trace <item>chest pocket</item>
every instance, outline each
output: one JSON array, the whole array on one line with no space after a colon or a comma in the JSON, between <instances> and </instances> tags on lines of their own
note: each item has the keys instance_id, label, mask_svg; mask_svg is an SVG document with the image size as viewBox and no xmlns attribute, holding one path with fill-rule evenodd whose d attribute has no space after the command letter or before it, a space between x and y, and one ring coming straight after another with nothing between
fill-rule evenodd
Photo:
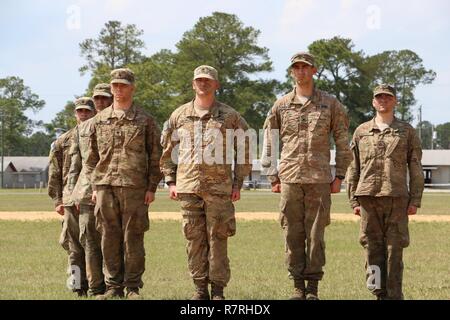
<instances>
[{"instance_id":1,"label":"chest pocket","mask_svg":"<svg viewBox=\"0 0 450 320\"><path fill-rule=\"evenodd\" d=\"M392 158L395 161L400 163L401 162L406 162L407 154L407 136L405 132L399 131L401 132L394 132L390 138L389 144L386 151L386 157Z\"/></svg>"},{"instance_id":2,"label":"chest pocket","mask_svg":"<svg viewBox=\"0 0 450 320\"><path fill-rule=\"evenodd\" d=\"M360 138L358 145L359 150L360 160L363 163L369 160L370 159L375 157L374 137L373 133L367 133L369 134L361 135Z\"/></svg>"},{"instance_id":3,"label":"chest pocket","mask_svg":"<svg viewBox=\"0 0 450 320\"><path fill-rule=\"evenodd\" d=\"M100 124L97 129L97 144L99 153L103 153L107 151L112 145L113 141L113 129L111 125L104 124Z\"/></svg>"},{"instance_id":4,"label":"chest pocket","mask_svg":"<svg viewBox=\"0 0 450 320\"><path fill-rule=\"evenodd\" d=\"M223 120L219 120L213 119L211 118L206 124L205 128L204 137L205 144L209 145L212 144L221 143L221 141L223 145L224 136L223 133L224 125Z\"/></svg>"},{"instance_id":5,"label":"chest pocket","mask_svg":"<svg viewBox=\"0 0 450 320\"><path fill-rule=\"evenodd\" d=\"M145 149L145 125L140 124L138 125L124 125L122 129L124 133L124 140L125 138L124 144L126 148L127 149L133 151L139 152L143 152Z\"/></svg>"},{"instance_id":6,"label":"chest pocket","mask_svg":"<svg viewBox=\"0 0 450 320\"><path fill-rule=\"evenodd\" d=\"M308 130L317 134L322 135L326 135L330 132L331 118L330 109L326 106L319 106L308 114Z\"/></svg>"},{"instance_id":7,"label":"chest pocket","mask_svg":"<svg viewBox=\"0 0 450 320\"><path fill-rule=\"evenodd\" d=\"M290 106L279 110L281 111L280 112L281 122L281 134L289 134L298 133L299 129L299 113L297 109L294 107Z\"/></svg>"}]
</instances>

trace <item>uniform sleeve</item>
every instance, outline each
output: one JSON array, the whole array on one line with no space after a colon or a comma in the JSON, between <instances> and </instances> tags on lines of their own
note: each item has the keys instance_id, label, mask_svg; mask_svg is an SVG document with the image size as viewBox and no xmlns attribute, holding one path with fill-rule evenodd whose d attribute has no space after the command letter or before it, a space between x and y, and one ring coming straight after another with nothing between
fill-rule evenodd
<instances>
[{"instance_id":1,"label":"uniform sleeve","mask_svg":"<svg viewBox=\"0 0 450 320\"><path fill-rule=\"evenodd\" d=\"M360 162L358 142L357 135L355 131L350 147L351 153L353 158L348 168L346 176L347 192L349 200L350 205L352 208L360 206L360 205L355 195L360 176Z\"/></svg>"},{"instance_id":2,"label":"uniform sleeve","mask_svg":"<svg viewBox=\"0 0 450 320\"><path fill-rule=\"evenodd\" d=\"M72 195L72 201L77 201L73 192L75 188L77 182L82 168L82 159L80 150L79 145L79 129L77 128L72 137L71 145L69 154L71 158L69 172L68 171L67 187Z\"/></svg>"},{"instance_id":3,"label":"uniform sleeve","mask_svg":"<svg viewBox=\"0 0 450 320\"><path fill-rule=\"evenodd\" d=\"M424 179L422 166L421 162L422 156L422 151L420 139L418 137L415 130L412 127L409 141L408 146L408 155L409 181L409 188L410 198L409 205L411 205L419 208L421 205L421 201L422 195L424 188Z\"/></svg>"},{"instance_id":4,"label":"uniform sleeve","mask_svg":"<svg viewBox=\"0 0 450 320\"><path fill-rule=\"evenodd\" d=\"M52 144L51 150L49 156L49 171L48 190L48 194L54 202L56 207L64 202L62 201L63 191L63 185L62 168L63 154L61 146L58 140Z\"/></svg>"},{"instance_id":5,"label":"uniform sleeve","mask_svg":"<svg viewBox=\"0 0 450 320\"><path fill-rule=\"evenodd\" d=\"M349 165L352 160L352 156L349 145L348 128L349 130L349 120L346 112L343 106L336 100L336 102L332 119L332 127L333 137L335 142L336 148L336 154L335 158L336 166L336 175L345 176L347 169Z\"/></svg>"},{"instance_id":6,"label":"uniform sleeve","mask_svg":"<svg viewBox=\"0 0 450 320\"><path fill-rule=\"evenodd\" d=\"M146 146L148 154L148 179L147 185L148 191L156 192L157 187L162 178L162 173L161 173L159 164L161 156L161 149L160 140L161 134L158 126L155 121L151 118L149 118L148 123L148 129L146 142Z\"/></svg>"},{"instance_id":7,"label":"uniform sleeve","mask_svg":"<svg viewBox=\"0 0 450 320\"><path fill-rule=\"evenodd\" d=\"M174 121L171 116L171 118L165 122L161 136L162 155L160 161L160 167L161 171L164 176L166 183L176 183L177 164L178 160L173 158L177 156L175 147L179 144L180 140L176 132Z\"/></svg>"},{"instance_id":8,"label":"uniform sleeve","mask_svg":"<svg viewBox=\"0 0 450 320\"><path fill-rule=\"evenodd\" d=\"M97 141L97 134L96 125L94 121L91 125L90 130L89 146L88 148L87 157L85 163L86 176L91 177L100 158L99 157ZM92 190L94 191L96 190L96 186L93 180L91 179Z\"/></svg>"},{"instance_id":9,"label":"uniform sleeve","mask_svg":"<svg viewBox=\"0 0 450 320\"><path fill-rule=\"evenodd\" d=\"M234 175L233 188L241 189L243 184L244 178L250 174L252 167L252 161L250 149L252 143L256 143L256 141L252 141L252 136L248 135L249 131L249 127L245 119L240 116L238 117L235 129L238 130L239 134L235 136L234 147L235 155L234 164ZM243 154L243 157L240 155Z\"/></svg>"},{"instance_id":10,"label":"uniform sleeve","mask_svg":"<svg viewBox=\"0 0 450 320\"><path fill-rule=\"evenodd\" d=\"M263 174L267 175L269 181L274 182L279 181L277 165L278 156L279 152L280 122L277 110L277 106L275 104L269 112L265 121L263 129L264 133L263 149L261 157L261 163L263 170Z\"/></svg>"}]
</instances>

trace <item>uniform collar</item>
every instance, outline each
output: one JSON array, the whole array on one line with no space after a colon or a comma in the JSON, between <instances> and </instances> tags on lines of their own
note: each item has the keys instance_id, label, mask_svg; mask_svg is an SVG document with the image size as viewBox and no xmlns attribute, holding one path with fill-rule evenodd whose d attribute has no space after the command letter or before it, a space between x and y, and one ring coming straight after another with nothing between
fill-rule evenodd
<instances>
[{"instance_id":1,"label":"uniform collar","mask_svg":"<svg viewBox=\"0 0 450 320\"><path fill-rule=\"evenodd\" d=\"M219 117L219 109L220 105L218 101L216 99L212 107L205 116L210 115L211 115L212 118L216 118ZM194 102L195 99L193 99L190 103L188 109L187 107L186 116L189 117L193 117L200 118L195 111Z\"/></svg>"},{"instance_id":2,"label":"uniform collar","mask_svg":"<svg viewBox=\"0 0 450 320\"><path fill-rule=\"evenodd\" d=\"M398 132L401 124L396 117L394 117L393 121L389 126L389 128L393 130L394 132ZM373 132L375 130L381 131L378 127L375 120L375 116L371 121L369 125L368 130L369 132Z\"/></svg>"},{"instance_id":3,"label":"uniform collar","mask_svg":"<svg viewBox=\"0 0 450 320\"><path fill-rule=\"evenodd\" d=\"M316 88L314 85L313 92L313 93L309 100L304 104L307 105L311 103L316 104L320 99L320 91L316 89ZM296 86L294 86L293 90L288 94L288 98L289 100L292 104L302 104L299 100L296 91Z\"/></svg>"},{"instance_id":4,"label":"uniform collar","mask_svg":"<svg viewBox=\"0 0 450 320\"><path fill-rule=\"evenodd\" d=\"M114 111L113 106L114 105L112 105L103 111L107 111L103 113L102 114L101 120L106 120L114 118L118 118ZM125 112L124 119L133 120L134 120L137 112L137 108L133 101L133 103L132 106L127 110Z\"/></svg>"}]
</instances>

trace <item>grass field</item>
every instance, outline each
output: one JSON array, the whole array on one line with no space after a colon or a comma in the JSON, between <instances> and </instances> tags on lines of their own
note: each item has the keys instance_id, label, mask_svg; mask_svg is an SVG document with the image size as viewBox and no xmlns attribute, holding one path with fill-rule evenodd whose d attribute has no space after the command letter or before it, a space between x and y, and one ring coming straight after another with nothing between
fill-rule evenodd
<instances>
[{"instance_id":1,"label":"grass field","mask_svg":"<svg viewBox=\"0 0 450 320\"><path fill-rule=\"evenodd\" d=\"M22 222L18 221L0 221L0 299L75 299L74 295L65 288L67 255L57 242L61 226L57 221ZM282 232L276 221L238 221L238 231L235 237L230 239L229 250L232 274L232 278L226 293L227 299L286 299L292 293L292 283L287 277L287 271L284 265L284 248ZM405 252L404 292L406 299L450 299L450 250L449 223L410 223L411 245ZM184 240L179 221L152 221L150 231L146 233L145 245L147 251L146 268L142 293L144 299L188 299L192 292L192 285L188 274ZM358 224L351 222L333 222L327 229L326 237L327 245L327 260L324 279L321 283L320 291L322 299L373 299L365 287L363 250L358 243Z\"/></svg>"},{"instance_id":2,"label":"grass field","mask_svg":"<svg viewBox=\"0 0 450 320\"><path fill-rule=\"evenodd\" d=\"M45 189L40 193L34 190L13 189L15 190L4 190L0 191L0 211L53 211L53 204L50 198L48 197ZM278 207L279 195L266 191L243 191L240 201L236 203L236 210L250 212L274 212L278 211ZM422 208L417 212L421 214L450 215L450 193L424 193ZM170 200L167 195L167 190L158 190L156 197L156 201L150 206L150 211L159 212L174 212L179 211L179 204L175 201ZM331 212L336 213L351 213L345 192L332 196L332 205Z\"/></svg>"}]
</instances>

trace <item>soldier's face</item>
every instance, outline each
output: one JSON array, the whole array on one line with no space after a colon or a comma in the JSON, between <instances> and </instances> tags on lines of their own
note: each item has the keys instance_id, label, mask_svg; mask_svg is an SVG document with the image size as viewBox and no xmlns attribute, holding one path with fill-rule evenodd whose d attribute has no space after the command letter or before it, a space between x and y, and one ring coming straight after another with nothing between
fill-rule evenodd
<instances>
[{"instance_id":1,"label":"soldier's face","mask_svg":"<svg viewBox=\"0 0 450 320\"><path fill-rule=\"evenodd\" d=\"M77 123L83 122L93 117L94 116L94 112L88 109L79 109L75 111L76 119L77 119Z\"/></svg>"},{"instance_id":2,"label":"soldier's face","mask_svg":"<svg viewBox=\"0 0 450 320\"><path fill-rule=\"evenodd\" d=\"M120 102L124 101L128 101L133 98L132 97L135 89L134 85L130 85L121 83L113 83L111 86L111 90L114 97L114 100Z\"/></svg>"},{"instance_id":3,"label":"soldier's face","mask_svg":"<svg viewBox=\"0 0 450 320\"><path fill-rule=\"evenodd\" d=\"M205 96L210 95L215 93L215 92L219 87L219 83L218 81L207 78L198 78L194 80L193 81L193 88L197 95L201 96Z\"/></svg>"},{"instance_id":4,"label":"soldier's face","mask_svg":"<svg viewBox=\"0 0 450 320\"><path fill-rule=\"evenodd\" d=\"M312 82L314 74L317 72L317 69L314 67L302 62L296 62L291 68L291 74L295 81L299 84L308 84Z\"/></svg>"},{"instance_id":5,"label":"soldier's face","mask_svg":"<svg viewBox=\"0 0 450 320\"><path fill-rule=\"evenodd\" d=\"M93 98L96 110L99 112L103 110L112 104L112 98L111 98L104 96L96 96Z\"/></svg>"},{"instance_id":6,"label":"soldier's face","mask_svg":"<svg viewBox=\"0 0 450 320\"><path fill-rule=\"evenodd\" d=\"M392 113L397 103L397 99L394 97L390 95L386 94L379 94L374 97L373 102L373 106L379 114L380 113Z\"/></svg>"}]
</instances>

